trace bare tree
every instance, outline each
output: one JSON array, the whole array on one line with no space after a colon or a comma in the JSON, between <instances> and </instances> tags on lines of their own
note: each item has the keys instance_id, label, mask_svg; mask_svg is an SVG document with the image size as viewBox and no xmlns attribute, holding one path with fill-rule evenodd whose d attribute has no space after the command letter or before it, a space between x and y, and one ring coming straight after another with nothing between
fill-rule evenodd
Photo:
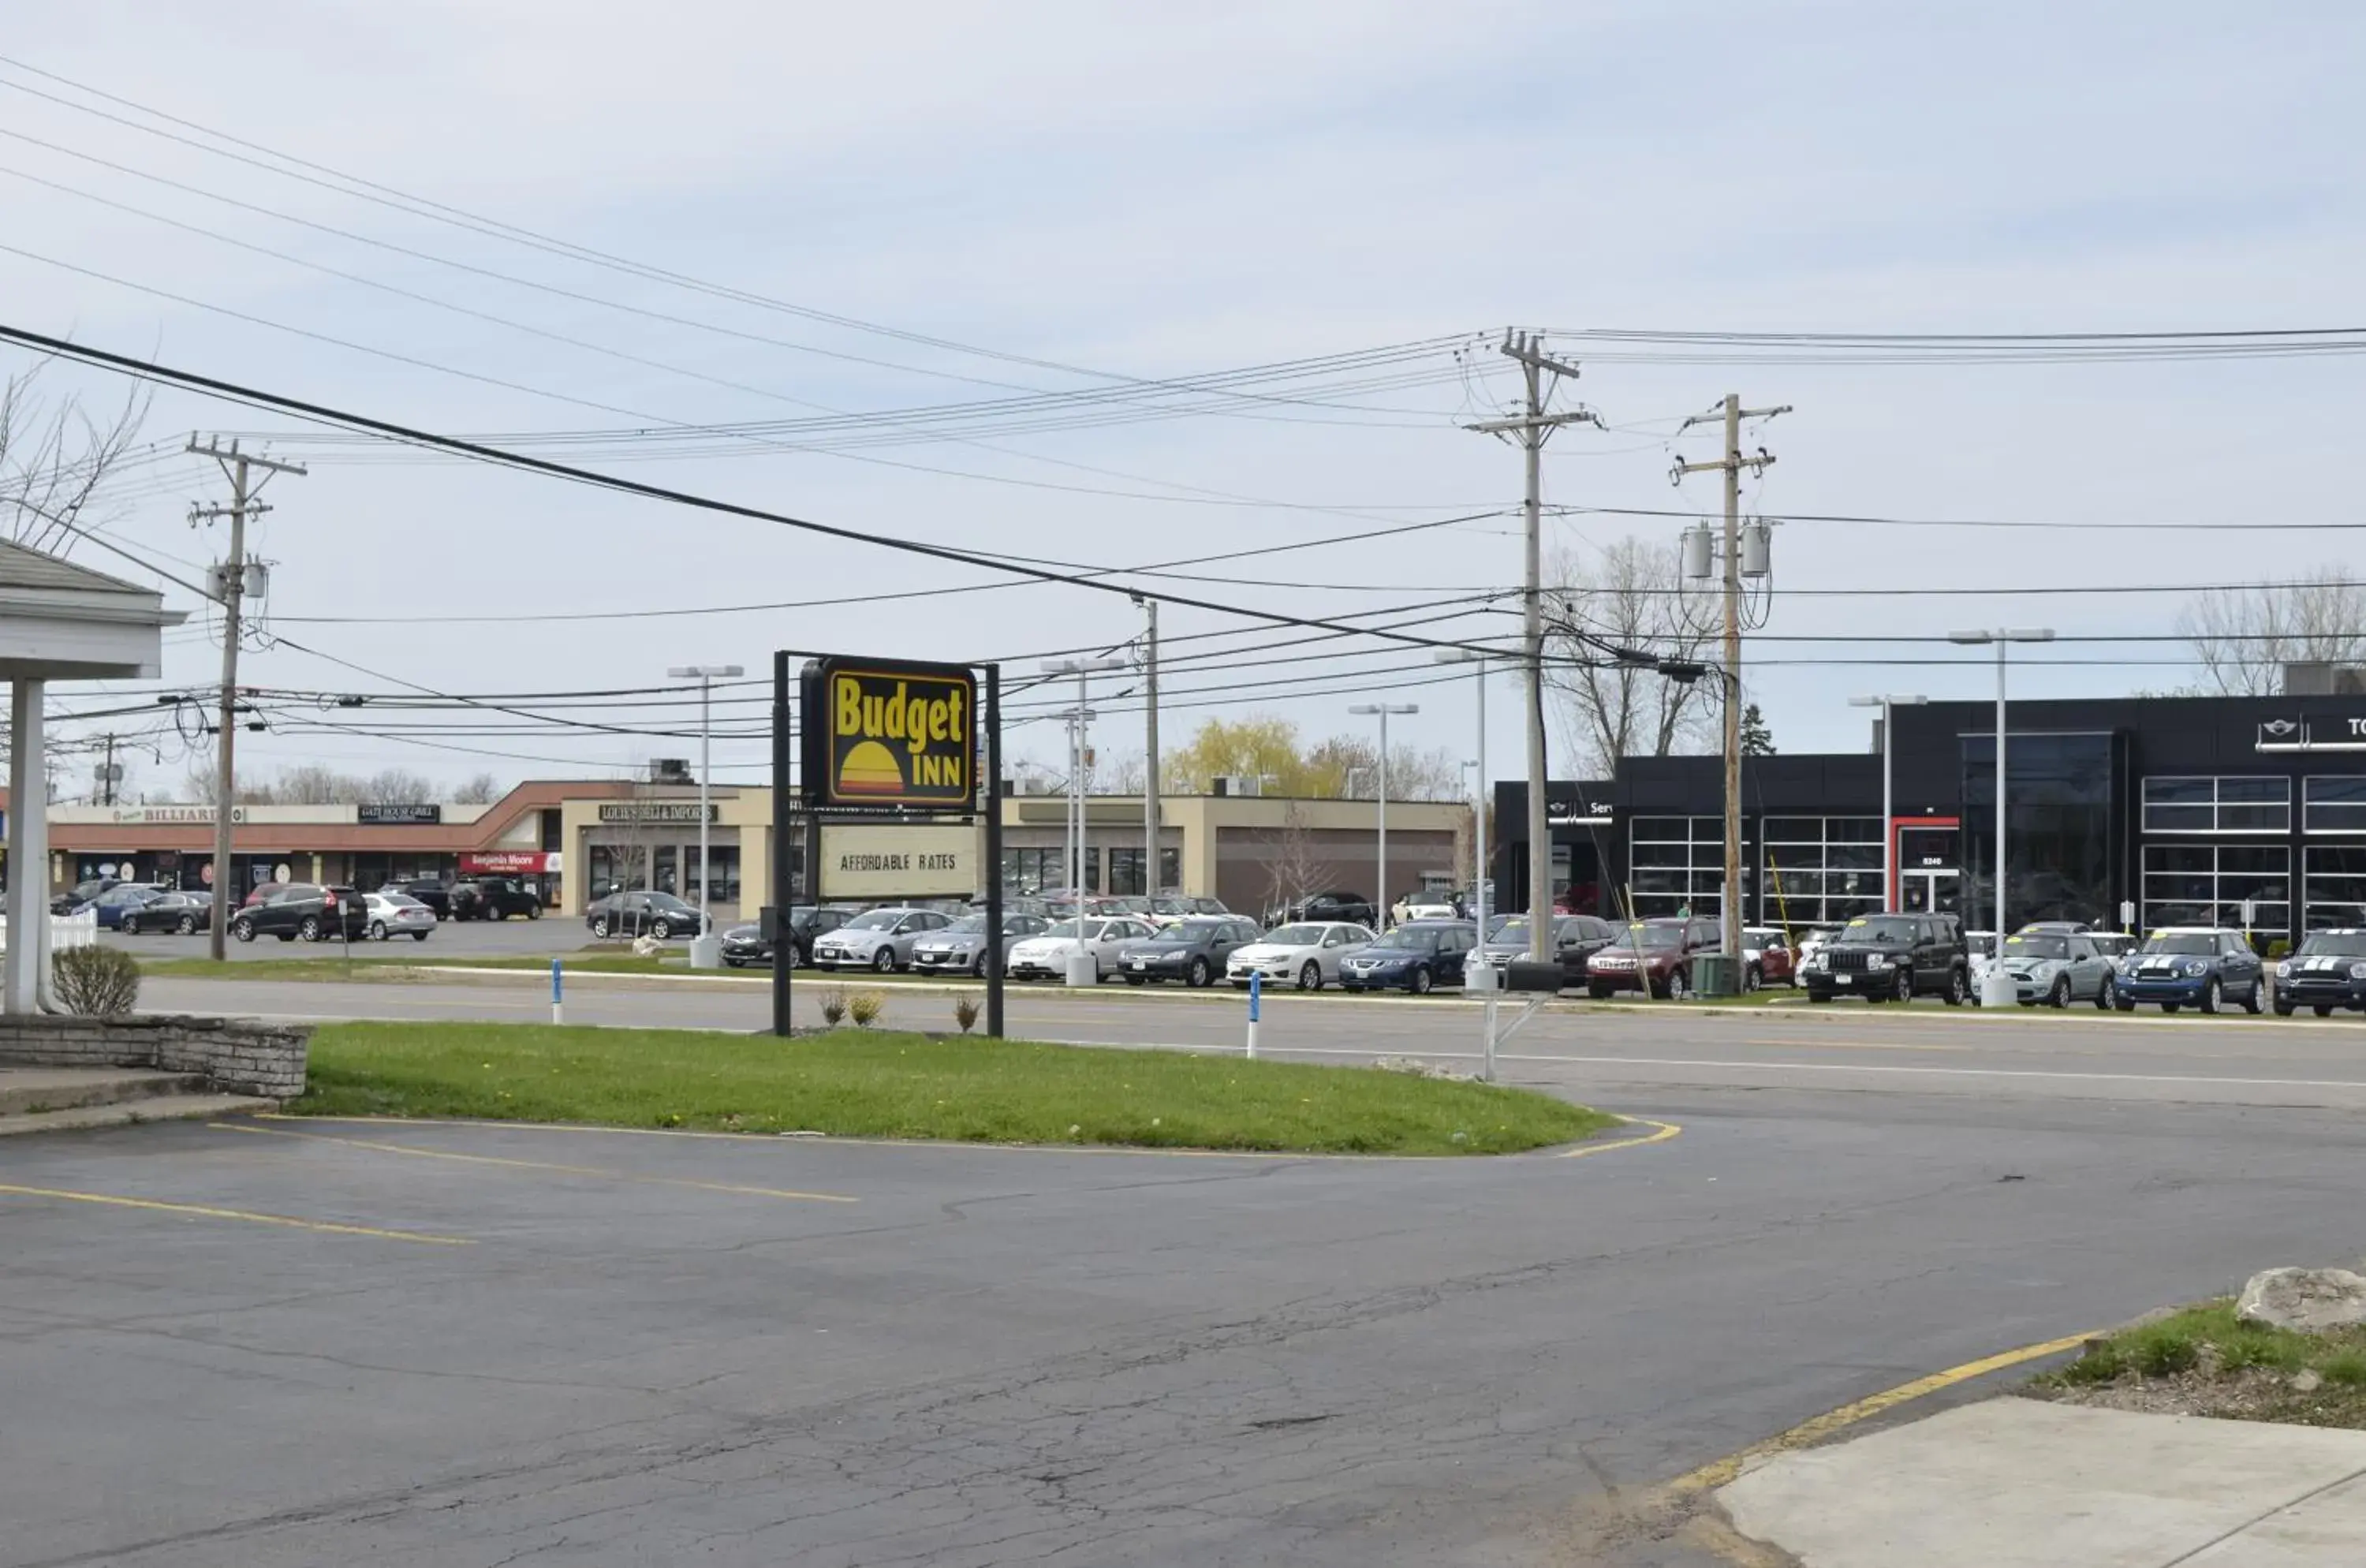
<instances>
[{"instance_id":1,"label":"bare tree","mask_svg":"<svg viewBox=\"0 0 2366 1568\"><path fill-rule=\"evenodd\" d=\"M2178 629L2189 641L2203 675L2205 694L2272 696L2282 691L2286 663L2321 661L2341 664L2366 664L2366 592L2348 570L2328 563L2292 586L2219 590L2200 594L2180 613Z\"/></svg>"},{"instance_id":2,"label":"bare tree","mask_svg":"<svg viewBox=\"0 0 2366 1568\"><path fill-rule=\"evenodd\" d=\"M1594 562L1563 551L1551 562L1549 598L1564 618L1548 636L1546 680L1564 744L1574 750L1577 770L1583 776L1606 776L1621 756L1662 756L1707 748L1714 738L1719 682L1713 676L1687 682L1659 674L1651 669L1615 660L1578 631L1613 646L1640 649L1667 660L1697 663L1712 649L1718 623L1710 595L1684 593L1676 549L1628 536L1606 547Z\"/></svg>"},{"instance_id":3,"label":"bare tree","mask_svg":"<svg viewBox=\"0 0 2366 1568\"><path fill-rule=\"evenodd\" d=\"M148 412L150 393L135 383L121 408L107 420L90 415L76 394L45 395L40 379L53 362L46 358L0 382L0 536L26 547L62 555L69 552L82 518L133 445Z\"/></svg>"},{"instance_id":4,"label":"bare tree","mask_svg":"<svg viewBox=\"0 0 2366 1568\"><path fill-rule=\"evenodd\" d=\"M1313 839L1299 804L1294 800L1286 805L1279 830L1266 836L1267 908L1269 912L1280 910L1301 900L1330 878L1329 867L1317 858Z\"/></svg>"},{"instance_id":5,"label":"bare tree","mask_svg":"<svg viewBox=\"0 0 2366 1568\"><path fill-rule=\"evenodd\" d=\"M504 793L496 775L490 773L480 773L467 780L453 792L451 798L456 804L490 804L498 800Z\"/></svg>"}]
</instances>

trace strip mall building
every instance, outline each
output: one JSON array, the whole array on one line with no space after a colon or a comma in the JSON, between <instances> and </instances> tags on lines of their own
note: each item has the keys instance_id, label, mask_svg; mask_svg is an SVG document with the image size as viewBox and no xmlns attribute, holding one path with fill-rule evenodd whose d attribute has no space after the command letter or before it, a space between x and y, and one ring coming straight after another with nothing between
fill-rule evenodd
<instances>
[{"instance_id":1,"label":"strip mall building","mask_svg":"<svg viewBox=\"0 0 2366 1568\"><path fill-rule=\"evenodd\" d=\"M701 822L696 788L613 781L531 781L490 804L425 803L232 807L231 882L242 890L267 880L311 881L370 889L406 877L501 874L526 881L553 910L580 915L589 899L618 882L695 897ZM1335 887L1367 893L1376 886L1378 812L1374 802L1232 796L1173 796L1161 801L1159 885L1256 912L1275 899L1278 864L1306 892ZM214 808L200 805L52 806L49 810L51 888L101 876L202 887L213 886ZM914 890L905 869L927 863L970 892L983 890L983 830L973 818L940 825L862 824L826 829L825 863L849 868L832 897L893 898ZM770 898L771 791L716 788L706 812L714 906L721 917L750 918ZM1391 803L1388 808L1391 894L1450 886L1468 860L1469 809L1459 803ZM1006 888L1023 895L1063 886L1067 800L1057 795L1005 795L1002 869ZM1142 799L1127 795L1089 800L1086 885L1115 894L1145 890ZM803 842L795 842L791 857L802 887Z\"/></svg>"}]
</instances>

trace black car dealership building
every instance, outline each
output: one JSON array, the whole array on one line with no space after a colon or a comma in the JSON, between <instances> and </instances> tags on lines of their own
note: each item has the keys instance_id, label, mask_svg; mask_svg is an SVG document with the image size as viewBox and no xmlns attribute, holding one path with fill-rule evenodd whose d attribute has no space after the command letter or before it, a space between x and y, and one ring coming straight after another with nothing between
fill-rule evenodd
<instances>
[{"instance_id":1,"label":"black car dealership building","mask_svg":"<svg viewBox=\"0 0 2366 1568\"><path fill-rule=\"evenodd\" d=\"M2077 919L2105 929L2245 923L2265 939L2366 922L2366 695L2017 700L2007 710L2007 929L2035 919ZM1995 705L1974 700L1894 707L1892 809L1885 828L1881 754L1786 755L1745 759L1741 773L1744 923L1803 927L1887 908L1958 911L1968 928L1991 927L1995 815ZM1717 755L1622 759L1613 779L1548 785L1556 890L1573 909L1617 918L1719 914L1723 873L1723 763ZM1504 908L1524 908L1528 894L1525 784L1496 785L1494 876ZM1885 830L1896 844L1896 886L1883 886Z\"/></svg>"}]
</instances>

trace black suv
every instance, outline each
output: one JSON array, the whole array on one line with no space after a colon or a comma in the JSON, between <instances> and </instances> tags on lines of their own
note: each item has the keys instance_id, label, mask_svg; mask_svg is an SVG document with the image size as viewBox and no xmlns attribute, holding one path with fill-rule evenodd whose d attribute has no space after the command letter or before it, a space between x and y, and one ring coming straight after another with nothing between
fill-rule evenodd
<instances>
[{"instance_id":1,"label":"black suv","mask_svg":"<svg viewBox=\"0 0 2366 1568\"><path fill-rule=\"evenodd\" d=\"M530 919L539 919L543 907L537 895L513 877L486 876L455 882L448 891L449 918L459 921L472 919L503 920L513 915L523 915Z\"/></svg>"},{"instance_id":2,"label":"black suv","mask_svg":"<svg viewBox=\"0 0 2366 1568\"><path fill-rule=\"evenodd\" d=\"M368 924L367 901L352 888L291 882L278 887L263 901L239 909L230 923L229 933L241 942L253 942L258 935L272 935L286 942L301 937L308 941L366 940Z\"/></svg>"},{"instance_id":3,"label":"black suv","mask_svg":"<svg viewBox=\"0 0 2366 1568\"><path fill-rule=\"evenodd\" d=\"M1377 910L1370 901L1359 894L1343 890L1333 890L1309 895L1270 913L1265 922L1268 930L1283 924L1304 922L1349 922L1377 929Z\"/></svg>"},{"instance_id":4,"label":"black suv","mask_svg":"<svg viewBox=\"0 0 2366 1568\"><path fill-rule=\"evenodd\" d=\"M1961 1006L1969 994L1968 953L1958 917L1951 914L1887 912L1853 918L1802 966L1798 978L1812 1003L1828 1003L1837 995L1862 995L1871 1003L1910 1000L1917 993L1941 996L1950 1006Z\"/></svg>"},{"instance_id":5,"label":"black suv","mask_svg":"<svg viewBox=\"0 0 2366 1568\"><path fill-rule=\"evenodd\" d=\"M377 890L382 895L399 894L408 897L427 907L440 922L452 917L452 886L439 877L427 876L387 882Z\"/></svg>"}]
</instances>

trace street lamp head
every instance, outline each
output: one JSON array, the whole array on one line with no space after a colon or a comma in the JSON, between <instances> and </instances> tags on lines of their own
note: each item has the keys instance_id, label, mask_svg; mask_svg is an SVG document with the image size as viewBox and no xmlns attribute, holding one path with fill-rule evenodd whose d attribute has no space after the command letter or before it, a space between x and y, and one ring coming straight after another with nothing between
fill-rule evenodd
<instances>
[{"instance_id":1,"label":"street lamp head","mask_svg":"<svg viewBox=\"0 0 2366 1568\"><path fill-rule=\"evenodd\" d=\"M1487 652L1465 648L1446 648L1434 650L1432 661L1442 664L1454 664L1472 662L1482 662L1492 656Z\"/></svg>"},{"instance_id":2,"label":"street lamp head","mask_svg":"<svg viewBox=\"0 0 2366 1568\"><path fill-rule=\"evenodd\" d=\"M1416 714L1420 711L1418 705L1366 704L1351 705L1347 711L1353 716L1398 716Z\"/></svg>"},{"instance_id":3,"label":"street lamp head","mask_svg":"<svg viewBox=\"0 0 2366 1568\"><path fill-rule=\"evenodd\" d=\"M1997 640L1997 633L1982 630L1958 630L1948 633L1948 640L1953 643L1964 645L1985 645Z\"/></svg>"},{"instance_id":4,"label":"street lamp head","mask_svg":"<svg viewBox=\"0 0 2366 1568\"><path fill-rule=\"evenodd\" d=\"M1860 707L1875 707L1882 705L1886 699L1878 695L1853 695L1848 698L1849 705Z\"/></svg>"},{"instance_id":5,"label":"street lamp head","mask_svg":"<svg viewBox=\"0 0 2366 1568\"><path fill-rule=\"evenodd\" d=\"M2054 628L2013 628L2005 630L2001 635L2006 640L2017 642L2052 642L2057 636Z\"/></svg>"},{"instance_id":6,"label":"street lamp head","mask_svg":"<svg viewBox=\"0 0 2366 1568\"><path fill-rule=\"evenodd\" d=\"M1923 694L1880 694L1853 696L1848 699L1850 705L1864 707L1921 705L1927 704L1930 698Z\"/></svg>"},{"instance_id":7,"label":"street lamp head","mask_svg":"<svg viewBox=\"0 0 2366 1568\"><path fill-rule=\"evenodd\" d=\"M1044 661L1041 666L1042 672L1050 675L1062 675L1098 671L1131 669L1130 662L1121 659L1102 657L1090 659L1072 659Z\"/></svg>"},{"instance_id":8,"label":"street lamp head","mask_svg":"<svg viewBox=\"0 0 2366 1568\"><path fill-rule=\"evenodd\" d=\"M745 672L744 667L737 664L723 665L692 665L670 667L668 672L669 678L692 680L705 679L727 679L741 677Z\"/></svg>"}]
</instances>

